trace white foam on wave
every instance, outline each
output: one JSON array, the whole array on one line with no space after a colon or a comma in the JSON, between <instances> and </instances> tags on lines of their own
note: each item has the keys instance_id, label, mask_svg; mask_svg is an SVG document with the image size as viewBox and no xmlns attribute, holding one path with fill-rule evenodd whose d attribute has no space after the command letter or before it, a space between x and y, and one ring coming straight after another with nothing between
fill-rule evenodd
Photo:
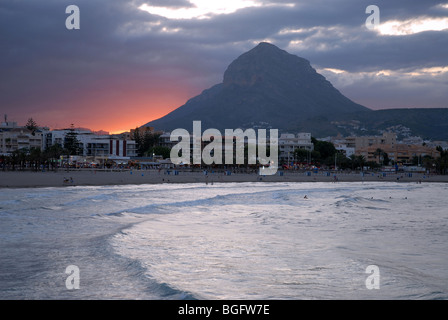
<instances>
[{"instance_id":1,"label":"white foam on wave","mask_svg":"<svg viewBox=\"0 0 448 320\"><path fill-rule=\"evenodd\" d=\"M448 254L439 246L430 254L426 248L431 242L445 240L447 235L424 232L435 221L443 221L446 203L442 185L432 185L418 186L419 192L412 196L416 186L391 183L338 183L330 186L324 183L292 184L256 185L238 184L228 187L208 189L212 196L195 199L198 191L193 188L184 191L191 201L174 201L163 205L167 214L157 215L128 229L126 234L112 240L112 244L118 253L140 261L147 269L148 275L181 290L192 292L201 297L214 299L331 298L372 298L371 294L365 287L365 267L370 263L384 264L385 283L389 283L388 290L373 298L401 298L408 296L406 287L413 286L408 278L395 273L394 265L398 270L404 259L412 268L429 269L425 265L426 261L437 261L433 267L448 275L443 269L448 263L440 263ZM423 280L414 285L419 289L413 293L414 297L431 295L433 282ZM419 211L437 200L436 207L430 216L421 216ZM448 296L448 286L444 286L439 296ZM303 194L308 194L308 199L304 202ZM424 242L416 241L417 234Z\"/></svg>"}]
</instances>

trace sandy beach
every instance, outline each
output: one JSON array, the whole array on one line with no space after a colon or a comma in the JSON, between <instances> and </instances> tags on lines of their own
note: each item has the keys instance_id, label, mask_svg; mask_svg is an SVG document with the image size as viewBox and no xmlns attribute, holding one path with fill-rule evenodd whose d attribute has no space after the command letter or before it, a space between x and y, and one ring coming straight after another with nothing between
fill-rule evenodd
<instances>
[{"instance_id":1,"label":"sandy beach","mask_svg":"<svg viewBox=\"0 0 448 320\"><path fill-rule=\"evenodd\" d=\"M136 184L187 183L205 183L210 184L214 183L237 182L332 182L344 182L381 181L400 182L448 182L448 176L417 174L413 172L412 176L405 173L396 174L391 172L385 175L379 173L340 173L335 174L323 172L317 173L309 173L288 171L271 176L260 176L256 174L234 173L227 175L221 172L210 172L206 175L202 172L180 171L176 175L172 170L168 173L164 171L150 170L103 171L99 170L60 170L56 172L0 172L0 188L50 187L79 186L119 185Z\"/></svg>"}]
</instances>

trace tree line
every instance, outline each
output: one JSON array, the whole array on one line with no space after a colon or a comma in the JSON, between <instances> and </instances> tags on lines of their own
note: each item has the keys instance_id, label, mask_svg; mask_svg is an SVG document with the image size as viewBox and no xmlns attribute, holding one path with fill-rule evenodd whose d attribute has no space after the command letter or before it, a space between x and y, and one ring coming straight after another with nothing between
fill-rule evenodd
<instances>
[{"instance_id":1,"label":"tree line","mask_svg":"<svg viewBox=\"0 0 448 320\"><path fill-rule=\"evenodd\" d=\"M49 147L43 151L39 148L21 149L16 150L12 152L9 156L0 156L0 165L3 170L19 170L30 169L36 171L46 168L50 170L56 170L58 166L57 162L61 156L66 154L63 147L58 144Z\"/></svg>"},{"instance_id":2,"label":"tree line","mask_svg":"<svg viewBox=\"0 0 448 320\"><path fill-rule=\"evenodd\" d=\"M132 137L136 141L137 155L139 157L147 157L160 156L164 158L162 159L170 158L171 149L167 147L160 146L160 138L161 134L157 132L151 131L149 127L141 128L136 127L134 131Z\"/></svg>"},{"instance_id":3,"label":"tree line","mask_svg":"<svg viewBox=\"0 0 448 320\"><path fill-rule=\"evenodd\" d=\"M341 169L349 169L354 170L361 169L365 167L376 168L380 166L380 165L373 161L367 161L363 155L352 155L347 157L336 149L333 143L325 141L318 140L312 136L311 140L315 148L311 151L299 148L295 149L293 154L295 162L299 162L319 166L328 166L326 167L336 166Z\"/></svg>"},{"instance_id":4,"label":"tree line","mask_svg":"<svg viewBox=\"0 0 448 320\"><path fill-rule=\"evenodd\" d=\"M335 165L340 169L361 170L366 167L373 169L379 169L383 166L394 165L395 163L390 159L388 154L380 148L375 149L374 155L378 161L369 161L362 155L352 155L347 157L336 149L333 143L325 141L318 140L314 137L310 138L315 148L311 151L304 149L296 148L293 153L294 162L298 162L323 166L331 167ZM152 155L157 155L161 156L165 159L170 157L170 148L166 147L160 146L160 134L150 130L149 128L135 128L133 138L136 142L137 148L137 153L139 157L152 157ZM436 148L440 153L440 158L435 158L428 156L421 157L421 162L417 163L417 157L415 157L412 164L417 165L419 164L428 170L435 170L440 174L448 174L448 151L444 151L440 146ZM244 148L244 164L247 165L248 149L247 144ZM267 154L270 154L268 146ZM282 165L287 163L279 163Z\"/></svg>"},{"instance_id":5,"label":"tree line","mask_svg":"<svg viewBox=\"0 0 448 320\"><path fill-rule=\"evenodd\" d=\"M39 171L43 168L50 170L56 170L58 167L58 161L63 156L81 155L83 151L79 142L73 123L64 139L63 145L57 143L50 146L43 150L39 147L25 148L15 150L7 156L4 155L0 156L0 168L3 170L19 170L30 169L35 171ZM26 127L34 137L39 128L36 122L30 117L25 127Z\"/></svg>"},{"instance_id":6,"label":"tree line","mask_svg":"<svg viewBox=\"0 0 448 320\"><path fill-rule=\"evenodd\" d=\"M393 165L397 164L391 160L386 152L380 148L378 148L374 151L374 155L377 159L377 161L368 161L363 155L352 155L347 157L343 154L338 152L335 147L331 142L321 141L313 137L312 142L314 146L314 150L310 151L303 149L296 149L294 152L294 160L298 162L314 164L319 166L324 165L330 167L335 165L341 169L348 169L355 170L367 167L371 169L378 169L384 166ZM444 150L440 145L436 149L440 154L440 156L436 158L427 155L420 157L415 156L412 161L412 165L419 165L428 170L434 170L440 174L448 174L448 150Z\"/></svg>"},{"instance_id":7,"label":"tree line","mask_svg":"<svg viewBox=\"0 0 448 320\"><path fill-rule=\"evenodd\" d=\"M83 155L83 151L73 124L72 124L64 139L63 145L55 144L43 150L39 148L21 149L15 150L9 156L4 155L0 156L0 167L4 170L8 169L15 170L22 170L26 168L36 170L43 168L55 171L58 166L58 160L63 156ZM378 161L367 161L363 155L352 155L348 157L338 151L331 142L322 141L312 137L312 142L314 146L313 151L297 148L293 151L294 162L331 167L335 165L340 169L346 169L357 170L366 167L373 169L377 169L394 163L390 159L387 153L383 150L379 148L375 150L374 155ZM132 139L136 140L137 152L137 157L148 157L161 156L163 159L170 158L171 149L167 147L161 146L160 133L152 131L148 128L136 128L133 132ZM430 156L414 157L412 161L412 165L420 165L428 170L434 170L440 174L448 174L448 150L444 150L440 145L436 148L440 155L437 159ZM37 123L31 117L25 126L34 136L38 128ZM247 146L245 146L245 165L247 162Z\"/></svg>"}]
</instances>

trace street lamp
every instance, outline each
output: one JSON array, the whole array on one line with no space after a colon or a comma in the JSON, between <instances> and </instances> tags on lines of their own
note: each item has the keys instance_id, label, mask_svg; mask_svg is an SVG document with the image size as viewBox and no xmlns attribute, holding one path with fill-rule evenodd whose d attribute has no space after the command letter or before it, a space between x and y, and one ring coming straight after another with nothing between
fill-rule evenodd
<instances>
[{"instance_id":1,"label":"street lamp","mask_svg":"<svg viewBox=\"0 0 448 320\"><path fill-rule=\"evenodd\" d=\"M337 153L335 153L335 171L337 171Z\"/></svg>"}]
</instances>

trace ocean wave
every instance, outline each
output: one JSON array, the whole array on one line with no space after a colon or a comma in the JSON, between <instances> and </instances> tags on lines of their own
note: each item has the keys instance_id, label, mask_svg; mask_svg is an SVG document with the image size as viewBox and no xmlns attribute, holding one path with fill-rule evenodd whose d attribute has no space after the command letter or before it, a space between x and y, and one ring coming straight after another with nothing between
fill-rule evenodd
<instances>
[{"instance_id":1,"label":"ocean wave","mask_svg":"<svg viewBox=\"0 0 448 320\"><path fill-rule=\"evenodd\" d=\"M117 266L126 271L125 274L129 277L138 282L140 288L144 294L144 296L152 296L156 299L177 300L196 300L201 299L193 293L179 289L168 283L157 279L151 274L149 269L145 266L142 260L131 258L123 254L123 243L132 242L132 235L129 231L128 227L123 228L113 235L109 236L107 240L107 246L106 250Z\"/></svg>"},{"instance_id":2,"label":"ocean wave","mask_svg":"<svg viewBox=\"0 0 448 320\"><path fill-rule=\"evenodd\" d=\"M0 258L8 257L15 268L8 268L10 276L0 295L5 298L68 298L192 299L222 298L234 299L317 298L354 299L367 297L431 299L448 298L446 249L447 207L446 186L439 184L423 184L416 187L393 183L361 184L340 182L333 184L323 183L241 184L114 186L69 188L39 191L39 195L27 197L31 189L7 191L0 196L0 211L2 247ZM71 263L81 267L81 289L75 293L66 291L64 270ZM378 265L381 271L381 291L365 290L366 267L372 264ZM55 265L62 275L60 287L54 285ZM22 280L32 270L32 276ZM307 193L309 200L302 199Z\"/></svg>"}]
</instances>

